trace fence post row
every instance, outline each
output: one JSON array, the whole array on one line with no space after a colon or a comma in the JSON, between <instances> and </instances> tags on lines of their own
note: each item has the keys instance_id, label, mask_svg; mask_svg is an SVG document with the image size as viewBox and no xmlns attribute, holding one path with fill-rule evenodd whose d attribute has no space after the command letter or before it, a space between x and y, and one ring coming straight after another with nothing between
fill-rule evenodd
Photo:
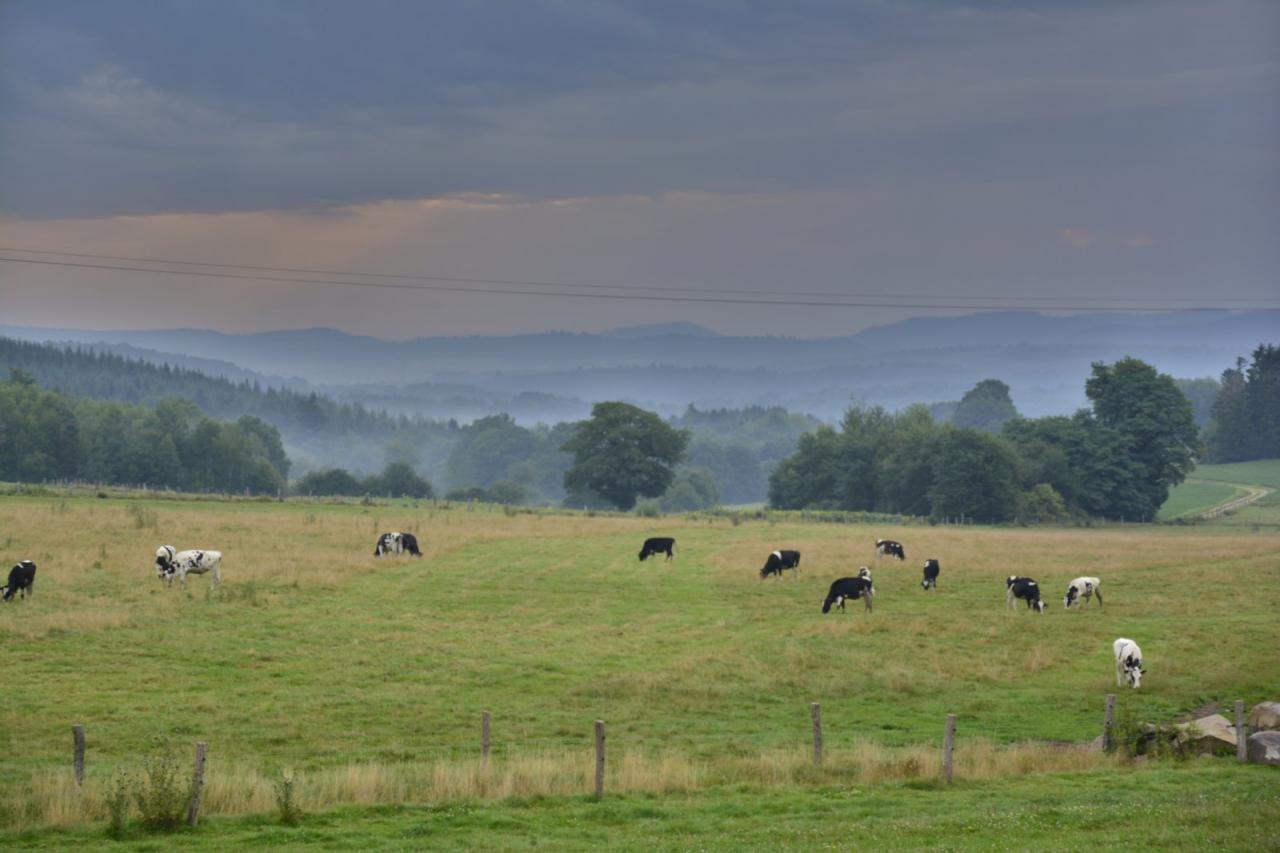
<instances>
[{"instance_id":1,"label":"fence post row","mask_svg":"<svg viewBox=\"0 0 1280 853\"><path fill-rule=\"evenodd\" d=\"M1234 705L1235 717L1235 723L1237 743L1237 759L1241 762L1247 762L1247 746L1248 732L1244 714L1244 704L1243 700L1236 700Z\"/></svg>"},{"instance_id":2,"label":"fence post row","mask_svg":"<svg viewBox=\"0 0 1280 853\"><path fill-rule=\"evenodd\" d=\"M194 770L190 805L187 818L187 824L193 828L197 825L202 793L203 777L207 746L206 742L198 742L196 746Z\"/></svg>"},{"instance_id":3,"label":"fence post row","mask_svg":"<svg viewBox=\"0 0 1280 853\"><path fill-rule=\"evenodd\" d=\"M490 748L490 733L491 717L490 712L486 711L482 715L482 736L481 740L482 760L482 767L487 768L489 762Z\"/></svg>"},{"instance_id":4,"label":"fence post row","mask_svg":"<svg viewBox=\"0 0 1280 853\"><path fill-rule=\"evenodd\" d=\"M815 764L821 764L823 756L823 740L822 727L821 708L819 703L815 702L810 705L812 719L814 759Z\"/></svg>"},{"instance_id":5,"label":"fence post row","mask_svg":"<svg viewBox=\"0 0 1280 853\"><path fill-rule=\"evenodd\" d=\"M948 784L952 781L953 765L953 750L957 716L949 713L946 718L946 722L943 751L943 768L945 780Z\"/></svg>"},{"instance_id":6,"label":"fence post row","mask_svg":"<svg viewBox=\"0 0 1280 853\"><path fill-rule=\"evenodd\" d=\"M1114 741L1114 719L1116 698L1116 694L1107 694L1104 721L1103 744L1104 751L1109 752L1113 750L1115 746Z\"/></svg>"},{"instance_id":7,"label":"fence post row","mask_svg":"<svg viewBox=\"0 0 1280 853\"><path fill-rule=\"evenodd\" d=\"M83 725L73 725L74 754L73 761L75 781L78 787L82 786L84 777L84 769L85 739Z\"/></svg>"},{"instance_id":8,"label":"fence post row","mask_svg":"<svg viewBox=\"0 0 1280 853\"><path fill-rule=\"evenodd\" d=\"M602 800L604 793L605 759L605 725L603 720L596 720L594 724L596 756L595 779L595 799Z\"/></svg>"}]
</instances>

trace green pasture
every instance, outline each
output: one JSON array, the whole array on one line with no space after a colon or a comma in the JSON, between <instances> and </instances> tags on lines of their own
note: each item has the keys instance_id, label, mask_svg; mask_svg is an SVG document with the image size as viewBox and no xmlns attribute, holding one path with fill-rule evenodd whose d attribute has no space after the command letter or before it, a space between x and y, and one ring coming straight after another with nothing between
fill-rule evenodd
<instances>
[{"instance_id":1,"label":"green pasture","mask_svg":"<svg viewBox=\"0 0 1280 853\"><path fill-rule=\"evenodd\" d=\"M1191 476L1196 479L1259 485L1280 489L1280 459L1271 459L1246 462L1211 465L1197 465Z\"/></svg>"},{"instance_id":2,"label":"green pasture","mask_svg":"<svg viewBox=\"0 0 1280 853\"><path fill-rule=\"evenodd\" d=\"M118 768L136 768L156 737L209 743L211 776L232 765L273 772L469 759L478 753L481 712L492 712L494 760L589 749L594 719L606 720L611 751L676 754L695 763L805 747L810 737L809 702L821 702L829 749L867 741L889 747L937 744L948 712L959 715L959 743L1084 742L1099 734L1105 694L1117 692L1123 716L1165 722L1213 701L1275 699L1280 656L1240 652L1276 648L1280 635L1280 535L1226 536L1199 528L1049 529L855 525L513 513L433 506L0 497L0 550L9 562L29 557L40 565L35 597L0 607L0 767L1 825L22 815L33 778L69 772L71 724L87 728L89 781L99 786ZM222 588L194 577L188 590L164 588L152 571L153 550L162 543L224 550ZM855 573L861 563L875 571L875 611L819 612L830 580ZM1140 691L1116 689L1110 643L1118 636L1134 637L1144 649L1148 674ZM1045 615L1005 608L1004 577L1014 572L1040 579L1049 605ZM717 810L734 810L735 792L712 793L670 810L672 825L715 825ZM376 532L396 529L417 531L428 554L422 559L371 557ZM1106 605L1064 612L1061 597L1069 579L1082 574L1102 576ZM762 582L756 574L769 550L796 547L804 553L800 576ZM664 534L678 537L676 560L637 561L641 539ZM388 845L430 812L353 812L388 824ZM585 806L571 799L538 806L529 821L571 820ZM910 560L875 563L872 544L878 535L903 540ZM938 591L919 588L923 558L942 560ZM499 825L524 813L489 804L475 807ZM742 824L748 843L769 846L771 828ZM253 834L256 824L228 820L215 831ZM806 844L814 838L779 828L781 842ZM814 793L795 790L784 797L806 802ZM621 840L648 846L643 831Z\"/></svg>"},{"instance_id":3,"label":"green pasture","mask_svg":"<svg viewBox=\"0 0 1280 853\"><path fill-rule=\"evenodd\" d=\"M1171 489L1169 497L1158 513L1159 520L1164 521L1207 511L1218 505L1247 494L1245 490L1224 482L1204 482L1189 480Z\"/></svg>"}]
</instances>

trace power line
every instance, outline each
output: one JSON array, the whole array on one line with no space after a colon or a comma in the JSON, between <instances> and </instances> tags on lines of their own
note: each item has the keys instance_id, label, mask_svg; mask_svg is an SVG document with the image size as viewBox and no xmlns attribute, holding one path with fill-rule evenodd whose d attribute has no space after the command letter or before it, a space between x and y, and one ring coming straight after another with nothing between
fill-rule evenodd
<instances>
[{"instance_id":1,"label":"power line","mask_svg":"<svg viewBox=\"0 0 1280 853\"><path fill-rule=\"evenodd\" d=\"M1280 298L1256 297L1226 298L1192 297L1169 297L1013 296L990 294L936 296L921 294L820 291L784 291L731 288L688 288L653 285L611 285L607 284L449 276L238 264L5 247L0 247L0 251L123 262L286 273L296 276L314 275L482 285L624 291L642 291L707 294L722 294L791 300L795 297L854 299L929 300L943 299L957 301L990 300L1020 302L1071 302L1140 304L1148 302L1164 305L1175 303L1206 303L1208 308L1228 303L1280 302ZM110 266L102 268L147 272L168 272L174 274L196 274L188 271L143 269ZM340 284L328 281L316 282L296 277L283 280L307 283ZM0 258L5 261L39 263L18 258ZM281 279L253 276L255 280L277 281ZM464 292L501 292L467 288ZM913 307L894 304L884 307ZM356 286L362 282L348 282ZM550 294L570 296L577 294Z\"/></svg>"},{"instance_id":2,"label":"power line","mask_svg":"<svg viewBox=\"0 0 1280 853\"><path fill-rule=\"evenodd\" d=\"M1026 307L1046 308L1052 310L1089 311L1117 313L1138 313L1154 311L1185 312L1211 310L1214 306L1177 307L1164 305L1114 306L1059 304L1048 306L1028 306L1016 304L979 304L899 302L859 300L823 301L808 299L750 299L723 297L689 297L607 293L575 293L559 291L525 291L491 287L477 287L341 280L176 270L76 262L0 257L0 262L59 267L193 277L343 287L392 289L396 290L561 298L681 303L753 305L777 307L880 308L955 310L1009 310Z\"/></svg>"}]
</instances>

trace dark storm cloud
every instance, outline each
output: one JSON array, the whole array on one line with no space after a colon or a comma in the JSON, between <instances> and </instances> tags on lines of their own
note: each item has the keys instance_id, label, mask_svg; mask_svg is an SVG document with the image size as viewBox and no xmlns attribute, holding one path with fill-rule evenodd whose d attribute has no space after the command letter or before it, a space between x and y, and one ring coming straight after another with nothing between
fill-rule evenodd
<instances>
[{"instance_id":1,"label":"dark storm cloud","mask_svg":"<svg viewBox=\"0 0 1280 853\"><path fill-rule=\"evenodd\" d=\"M1225 180L1275 188L1278 11L1271 3L973 4L924 3L570 2L450 3L363 2L44 3L9 0L0 10L0 206L22 217L307 208L468 193L543 198L708 191L769 192L957 181L967 183L1131 172L1213 188Z\"/></svg>"}]
</instances>

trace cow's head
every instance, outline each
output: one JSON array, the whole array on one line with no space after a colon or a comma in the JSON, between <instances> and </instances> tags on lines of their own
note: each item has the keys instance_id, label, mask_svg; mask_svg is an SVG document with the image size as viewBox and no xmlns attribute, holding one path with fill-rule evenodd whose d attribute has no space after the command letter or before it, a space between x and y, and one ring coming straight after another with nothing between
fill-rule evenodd
<instances>
[{"instance_id":1,"label":"cow's head","mask_svg":"<svg viewBox=\"0 0 1280 853\"><path fill-rule=\"evenodd\" d=\"M1124 666L1125 674L1132 688L1136 689L1140 686L1141 676L1146 672L1142 667L1142 660L1129 654L1124 661Z\"/></svg>"},{"instance_id":2,"label":"cow's head","mask_svg":"<svg viewBox=\"0 0 1280 853\"><path fill-rule=\"evenodd\" d=\"M831 608L837 601L838 597L828 597L823 601L822 611L824 614L829 612Z\"/></svg>"},{"instance_id":3,"label":"cow's head","mask_svg":"<svg viewBox=\"0 0 1280 853\"><path fill-rule=\"evenodd\" d=\"M163 578L168 574L172 574L173 568L173 559L176 552L173 546L163 545L156 550L156 558L157 576Z\"/></svg>"},{"instance_id":4,"label":"cow's head","mask_svg":"<svg viewBox=\"0 0 1280 853\"><path fill-rule=\"evenodd\" d=\"M1043 613L1045 610L1045 603L1041 600L1037 598L1029 602L1034 610L1039 613Z\"/></svg>"},{"instance_id":5,"label":"cow's head","mask_svg":"<svg viewBox=\"0 0 1280 853\"><path fill-rule=\"evenodd\" d=\"M1064 599L1064 607L1069 609L1070 607L1075 601L1077 599L1078 593L1077 587L1073 584L1069 586Z\"/></svg>"}]
</instances>

